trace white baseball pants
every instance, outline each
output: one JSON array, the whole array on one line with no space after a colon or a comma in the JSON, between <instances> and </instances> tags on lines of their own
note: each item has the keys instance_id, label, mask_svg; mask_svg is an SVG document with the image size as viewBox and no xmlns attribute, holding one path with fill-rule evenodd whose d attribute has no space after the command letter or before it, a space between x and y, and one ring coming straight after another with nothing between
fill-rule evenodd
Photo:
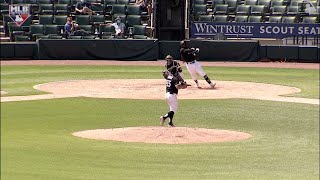
<instances>
[{"instance_id":1,"label":"white baseball pants","mask_svg":"<svg viewBox=\"0 0 320 180\"><path fill-rule=\"evenodd\" d=\"M206 74L202 68L199 62L195 60L194 63L186 63L186 65L187 69L191 76L193 80L197 80L197 73L202 76L202 77L206 75Z\"/></svg>"},{"instance_id":2,"label":"white baseball pants","mask_svg":"<svg viewBox=\"0 0 320 180\"><path fill-rule=\"evenodd\" d=\"M178 105L177 94L170 94L168 91L165 95L166 101L170 109L170 111L176 112L178 108Z\"/></svg>"}]
</instances>

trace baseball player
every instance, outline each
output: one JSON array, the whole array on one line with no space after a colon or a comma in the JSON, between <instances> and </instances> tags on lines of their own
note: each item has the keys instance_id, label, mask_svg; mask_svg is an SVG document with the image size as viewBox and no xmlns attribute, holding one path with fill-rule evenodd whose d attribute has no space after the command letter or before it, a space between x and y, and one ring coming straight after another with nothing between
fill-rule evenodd
<instances>
[{"instance_id":1,"label":"baseball player","mask_svg":"<svg viewBox=\"0 0 320 180\"><path fill-rule=\"evenodd\" d=\"M217 83L211 82L211 80L210 79L203 70L200 64L197 60L196 58L196 54L199 52L199 48L187 48L185 41L181 41L180 43L180 47L181 61L186 62L186 67L192 78L195 82L197 87L200 88L197 78L197 73L201 75L207 82L210 86L212 88L214 88L216 84Z\"/></svg>"},{"instance_id":2,"label":"baseball player","mask_svg":"<svg viewBox=\"0 0 320 180\"><path fill-rule=\"evenodd\" d=\"M169 118L168 127L174 127L173 121L173 117L178 108L178 102L177 97L178 93L178 89L184 89L188 86L185 84L181 84L181 81L173 74L178 74L177 71L178 68L174 66L173 65L169 72L169 70L164 71L163 75L166 80L166 93L165 95L166 101L170 109L168 113L163 116L160 117L160 124L162 127L164 123L167 118Z\"/></svg>"},{"instance_id":3,"label":"baseball player","mask_svg":"<svg viewBox=\"0 0 320 180\"><path fill-rule=\"evenodd\" d=\"M177 68L177 71L175 75L181 83L185 83L186 85L186 81L183 80L183 76L182 69L179 63L176 61L174 59L171 55L167 55L165 58L166 62L165 66L168 71L172 71L169 69L173 68Z\"/></svg>"}]
</instances>

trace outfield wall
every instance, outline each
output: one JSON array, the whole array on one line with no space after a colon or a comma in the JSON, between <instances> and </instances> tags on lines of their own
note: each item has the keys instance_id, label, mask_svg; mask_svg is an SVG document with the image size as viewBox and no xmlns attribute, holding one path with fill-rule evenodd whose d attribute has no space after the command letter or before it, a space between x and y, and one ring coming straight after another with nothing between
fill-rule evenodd
<instances>
[{"instance_id":1,"label":"outfield wall","mask_svg":"<svg viewBox=\"0 0 320 180\"><path fill-rule=\"evenodd\" d=\"M15 42L1 43L1 59L55 59L59 59L63 60L67 59L74 60L82 59L107 60L125 60L127 61L134 60L153 61L159 59L163 59L166 55L170 54L176 59L180 59L179 48L179 41L138 40L81 40L40 40L36 42ZM258 41L244 40L192 40L186 42L189 47L200 47L199 60L206 61L222 61L245 62L256 62L261 59L280 60L299 62L319 63L320 55L320 47L314 46L292 46L260 45Z\"/></svg>"}]
</instances>

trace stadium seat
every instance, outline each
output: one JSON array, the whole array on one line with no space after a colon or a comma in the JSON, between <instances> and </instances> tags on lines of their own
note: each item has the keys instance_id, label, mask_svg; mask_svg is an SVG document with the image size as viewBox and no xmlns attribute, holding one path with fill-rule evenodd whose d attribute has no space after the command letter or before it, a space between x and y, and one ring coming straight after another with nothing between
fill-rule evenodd
<instances>
[{"instance_id":1,"label":"stadium seat","mask_svg":"<svg viewBox=\"0 0 320 180\"><path fill-rule=\"evenodd\" d=\"M225 14L228 14L228 5L224 4L219 4L217 5L216 5L213 12L215 13L213 14L223 14L221 15Z\"/></svg>"},{"instance_id":2,"label":"stadium seat","mask_svg":"<svg viewBox=\"0 0 320 180\"><path fill-rule=\"evenodd\" d=\"M262 16L249 16L248 21L249 22L258 23L263 22Z\"/></svg>"},{"instance_id":3,"label":"stadium seat","mask_svg":"<svg viewBox=\"0 0 320 180\"><path fill-rule=\"evenodd\" d=\"M115 38L113 36L109 35L105 35L100 38L102 39L110 39Z\"/></svg>"},{"instance_id":4,"label":"stadium seat","mask_svg":"<svg viewBox=\"0 0 320 180\"><path fill-rule=\"evenodd\" d=\"M60 33L58 27L58 25L44 25L44 34L47 35L59 35Z\"/></svg>"},{"instance_id":5,"label":"stadium seat","mask_svg":"<svg viewBox=\"0 0 320 180\"><path fill-rule=\"evenodd\" d=\"M7 3L1 3L0 6L0 11L1 15L5 14L9 14L9 4Z\"/></svg>"},{"instance_id":6,"label":"stadium seat","mask_svg":"<svg viewBox=\"0 0 320 180\"><path fill-rule=\"evenodd\" d=\"M299 7L297 6L288 6L287 9L286 14L289 15L297 15L299 10Z\"/></svg>"},{"instance_id":7,"label":"stadium seat","mask_svg":"<svg viewBox=\"0 0 320 180\"><path fill-rule=\"evenodd\" d=\"M207 4L207 0L194 0L193 3L194 4L206 5Z\"/></svg>"},{"instance_id":8,"label":"stadium seat","mask_svg":"<svg viewBox=\"0 0 320 180\"><path fill-rule=\"evenodd\" d=\"M112 10L111 13L112 15L117 14L126 14L126 5L122 4L116 4L112 6Z\"/></svg>"},{"instance_id":9,"label":"stadium seat","mask_svg":"<svg viewBox=\"0 0 320 180\"><path fill-rule=\"evenodd\" d=\"M67 16L65 15L58 15L54 16L54 24L59 25L57 26L62 26L60 25L64 26L66 24L66 20Z\"/></svg>"},{"instance_id":10,"label":"stadium seat","mask_svg":"<svg viewBox=\"0 0 320 180\"><path fill-rule=\"evenodd\" d=\"M82 25L89 25L90 23L90 16L88 15L76 15L76 20L77 24Z\"/></svg>"},{"instance_id":11,"label":"stadium seat","mask_svg":"<svg viewBox=\"0 0 320 180\"><path fill-rule=\"evenodd\" d=\"M215 6L219 4L222 5L220 4L224 4L224 0L212 0L212 8L213 10Z\"/></svg>"},{"instance_id":12,"label":"stadium seat","mask_svg":"<svg viewBox=\"0 0 320 180\"><path fill-rule=\"evenodd\" d=\"M235 18L235 22L248 22L248 16L246 15L236 15Z\"/></svg>"},{"instance_id":13,"label":"stadium seat","mask_svg":"<svg viewBox=\"0 0 320 180\"><path fill-rule=\"evenodd\" d=\"M25 3L24 0L11 0L11 4L24 4Z\"/></svg>"},{"instance_id":14,"label":"stadium seat","mask_svg":"<svg viewBox=\"0 0 320 180\"><path fill-rule=\"evenodd\" d=\"M12 42L14 40L16 35L25 35L25 31L23 30L21 26L19 26L15 23L9 23L8 26L9 32L9 36Z\"/></svg>"},{"instance_id":15,"label":"stadium seat","mask_svg":"<svg viewBox=\"0 0 320 180\"><path fill-rule=\"evenodd\" d=\"M47 35L36 35L35 38L35 40L45 39L49 39L49 36Z\"/></svg>"},{"instance_id":16,"label":"stadium seat","mask_svg":"<svg viewBox=\"0 0 320 180\"><path fill-rule=\"evenodd\" d=\"M205 5L194 5L193 8L193 13L195 16L207 14L207 6Z\"/></svg>"},{"instance_id":17,"label":"stadium seat","mask_svg":"<svg viewBox=\"0 0 320 180\"><path fill-rule=\"evenodd\" d=\"M270 16L269 19L269 23L281 23L282 21L282 16Z\"/></svg>"},{"instance_id":18,"label":"stadium seat","mask_svg":"<svg viewBox=\"0 0 320 180\"><path fill-rule=\"evenodd\" d=\"M102 36L111 36L115 34L115 28L113 26L109 25L101 24L99 27L99 34Z\"/></svg>"},{"instance_id":19,"label":"stadium seat","mask_svg":"<svg viewBox=\"0 0 320 180\"><path fill-rule=\"evenodd\" d=\"M103 15L92 15L91 18L91 23L95 25L104 24L105 22L105 16Z\"/></svg>"},{"instance_id":20,"label":"stadium seat","mask_svg":"<svg viewBox=\"0 0 320 180\"><path fill-rule=\"evenodd\" d=\"M68 4L55 4L54 6L55 14L58 15L68 15L69 11L69 9Z\"/></svg>"},{"instance_id":21,"label":"stadium seat","mask_svg":"<svg viewBox=\"0 0 320 180\"><path fill-rule=\"evenodd\" d=\"M36 5L36 7L38 3L37 0L25 0L26 4L32 4L32 6Z\"/></svg>"},{"instance_id":22,"label":"stadium seat","mask_svg":"<svg viewBox=\"0 0 320 180\"><path fill-rule=\"evenodd\" d=\"M117 3L120 4L128 5L130 2L129 0L117 0Z\"/></svg>"},{"instance_id":23,"label":"stadium seat","mask_svg":"<svg viewBox=\"0 0 320 180\"><path fill-rule=\"evenodd\" d=\"M127 20L125 19L127 19L125 14L114 14L112 17L112 22L115 22L115 20L118 16L121 17L121 20L124 24Z\"/></svg>"},{"instance_id":24,"label":"stadium seat","mask_svg":"<svg viewBox=\"0 0 320 180\"><path fill-rule=\"evenodd\" d=\"M257 5L257 0L245 0L244 5Z\"/></svg>"},{"instance_id":25,"label":"stadium seat","mask_svg":"<svg viewBox=\"0 0 320 180\"><path fill-rule=\"evenodd\" d=\"M62 39L63 37L64 36L58 35L48 35L48 39Z\"/></svg>"},{"instance_id":26,"label":"stadium seat","mask_svg":"<svg viewBox=\"0 0 320 180\"><path fill-rule=\"evenodd\" d=\"M198 21L201 22L209 22L213 21L213 16L211 15L200 15Z\"/></svg>"},{"instance_id":27,"label":"stadium seat","mask_svg":"<svg viewBox=\"0 0 320 180\"><path fill-rule=\"evenodd\" d=\"M15 37L15 41L17 42L26 41L30 41L29 37L27 36L22 35L18 35L16 36Z\"/></svg>"},{"instance_id":28,"label":"stadium seat","mask_svg":"<svg viewBox=\"0 0 320 180\"><path fill-rule=\"evenodd\" d=\"M37 0L37 1L39 5L42 4L53 4L53 1L51 0Z\"/></svg>"},{"instance_id":29,"label":"stadium seat","mask_svg":"<svg viewBox=\"0 0 320 180\"><path fill-rule=\"evenodd\" d=\"M91 25L80 25L80 29L84 30L85 31L90 34L93 34L94 33L93 28L93 26Z\"/></svg>"},{"instance_id":30,"label":"stadium seat","mask_svg":"<svg viewBox=\"0 0 320 180\"><path fill-rule=\"evenodd\" d=\"M143 35L135 35L134 34L133 39L147 39L147 36Z\"/></svg>"},{"instance_id":31,"label":"stadium seat","mask_svg":"<svg viewBox=\"0 0 320 180\"><path fill-rule=\"evenodd\" d=\"M283 16L282 19L282 23L297 23L298 21L297 22L297 17L295 16Z\"/></svg>"},{"instance_id":32,"label":"stadium seat","mask_svg":"<svg viewBox=\"0 0 320 180\"><path fill-rule=\"evenodd\" d=\"M91 35L89 36L82 36L82 39L96 39L98 37Z\"/></svg>"},{"instance_id":33,"label":"stadium seat","mask_svg":"<svg viewBox=\"0 0 320 180\"><path fill-rule=\"evenodd\" d=\"M139 5L127 5L127 10L126 10L128 15L141 15L141 10Z\"/></svg>"},{"instance_id":34,"label":"stadium seat","mask_svg":"<svg viewBox=\"0 0 320 180\"><path fill-rule=\"evenodd\" d=\"M251 15L263 15L267 12L266 11L265 9L266 9L264 5L253 5L255 6L251 6Z\"/></svg>"},{"instance_id":35,"label":"stadium seat","mask_svg":"<svg viewBox=\"0 0 320 180\"><path fill-rule=\"evenodd\" d=\"M52 16L53 13L53 9L54 11L53 6L53 4L39 4L39 13L42 14L51 14Z\"/></svg>"},{"instance_id":36,"label":"stadium seat","mask_svg":"<svg viewBox=\"0 0 320 180\"><path fill-rule=\"evenodd\" d=\"M225 3L226 4L228 5L228 10L229 14L235 14L236 8L238 4L238 0L226 0Z\"/></svg>"},{"instance_id":37,"label":"stadium seat","mask_svg":"<svg viewBox=\"0 0 320 180\"><path fill-rule=\"evenodd\" d=\"M104 5L102 4L95 4L93 5L89 8L92 8L90 9L99 14L103 14L104 10Z\"/></svg>"},{"instance_id":38,"label":"stadium seat","mask_svg":"<svg viewBox=\"0 0 320 180\"><path fill-rule=\"evenodd\" d=\"M70 5L71 3L71 1L69 0L58 0L58 4L65 4Z\"/></svg>"},{"instance_id":39,"label":"stadium seat","mask_svg":"<svg viewBox=\"0 0 320 180\"><path fill-rule=\"evenodd\" d=\"M116 0L104 0L104 10L108 13L110 13L112 9L112 6L116 4Z\"/></svg>"},{"instance_id":40,"label":"stadium seat","mask_svg":"<svg viewBox=\"0 0 320 180\"><path fill-rule=\"evenodd\" d=\"M130 28L128 27L133 27L135 25L141 25L141 19L142 21L141 16L142 15L128 15L127 18L127 27Z\"/></svg>"},{"instance_id":41,"label":"stadium seat","mask_svg":"<svg viewBox=\"0 0 320 180\"><path fill-rule=\"evenodd\" d=\"M228 22L229 20L229 16L227 15L214 15L213 17L213 21L216 22Z\"/></svg>"},{"instance_id":42,"label":"stadium seat","mask_svg":"<svg viewBox=\"0 0 320 180\"><path fill-rule=\"evenodd\" d=\"M291 0L290 5L291 6L299 6L302 2L303 4L303 0Z\"/></svg>"},{"instance_id":43,"label":"stadium seat","mask_svg":"<svg viewBox=\"0 0 320 180\"><path fill-rule=\"evenodd\" d=\"M304 18L303 16L302 23L306 23L311 24L319 23L319 18L317 17L311 17L305 16Z\"/></svg>"},{"instance_id":44,"label":"stadium seat","mask_svg":"<svg viewBox=\"0 0 320 180\"><path fill-rule=\"evenodd\" d=\"M82 39L82 36L74 36L72 35L67 38L69 39Z\"/></svg>"},{"instance_id":45,"label":"stadium seat","mask_svg":"<svg viewBox=\"0 0 320 180\"><path fill-rule=\"evenodd\" d=\"M43 35L44 35L44 25L38 24L36 25L30 25L30 34L29 32L30 38L31 40L35 40L36 36Z\"/></svg>"},{"instance_id":46,"label":"stadium seat","mask_svg":"<svg viewBox=\"0 0 320 180\"><path fill-rule=\"evenodd\" d=\"M270 6L270 7L279 6L283 6L284 4L283 0L272 0Z\"/></svg>"},{"instance_id":47,"label":"stadium seat","mask_svg":"<svg viewBox=\"0 0 320 180\"><path fill-rule=\"evenodd\" d=\"M286 10L287 6L275 6L271 8L273 9L272 10L271 14L274 15L285 15L286 14Z\"/></svg>"},{"instance_id":48,"label":"stadium seat","mask_svg":"<svg viewBox=\"0 0 320 180\"><path fill-rule=\"evenodd\" d=\"M258 3L258 5L264 5L267 11L270 7L271 5L271 0L259 0Z\"/></svg>"},{"instance_id":49,"label":"stadium seat","mask_svg":"<svg viewBox=\"0 0 320 180\"><path fill-rule=\"evenodd\" d=\"M133 28L133 35L146 35L146 26L142 25L134 25Z\"/></svg>"},{"instance_id":50,"label":"stadium seat","mask_svg":"<svg viewBox=\"0 0 320 180\"><path fill-rule=\"evenodd\" d=\"M250 7L251 9L250 5L238 5L236 9L236 14L239 15L249 15L250 13Z\"/></svg>"},{"instance_id":51,"label":"stadium seat","mask_svg":"<svg viewBox=\"0 0 320 180\"><path fill-rule=\"evenodd\" d=\"M53 15L39 15L39 24L47 25L48 24L53 24Z\"/></svg>"}]
</instances>

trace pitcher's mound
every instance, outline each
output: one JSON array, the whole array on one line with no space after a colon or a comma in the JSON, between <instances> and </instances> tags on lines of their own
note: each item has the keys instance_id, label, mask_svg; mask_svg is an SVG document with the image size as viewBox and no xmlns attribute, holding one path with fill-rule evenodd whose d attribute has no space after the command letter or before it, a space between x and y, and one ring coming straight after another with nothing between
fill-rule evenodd
<instances>
[{"instance_id":1,"label":"pitcher's mound","mask_svg":"<svg viewBox=\"0 0 320 180\"><path fill-rule=\"evenodd\" d=\"M172 128L164 127L130 127L126 128L106 129L101 129L81 131L73 133L74 136L91 139L106 140L129 142L155 143L170 144L181 144L204 143L224 142L229 141L238 141L246 139L252 137L250 134L241 132L225 130L208 129L200 128L176 127Z\"/></svg>"}]
</instances>

